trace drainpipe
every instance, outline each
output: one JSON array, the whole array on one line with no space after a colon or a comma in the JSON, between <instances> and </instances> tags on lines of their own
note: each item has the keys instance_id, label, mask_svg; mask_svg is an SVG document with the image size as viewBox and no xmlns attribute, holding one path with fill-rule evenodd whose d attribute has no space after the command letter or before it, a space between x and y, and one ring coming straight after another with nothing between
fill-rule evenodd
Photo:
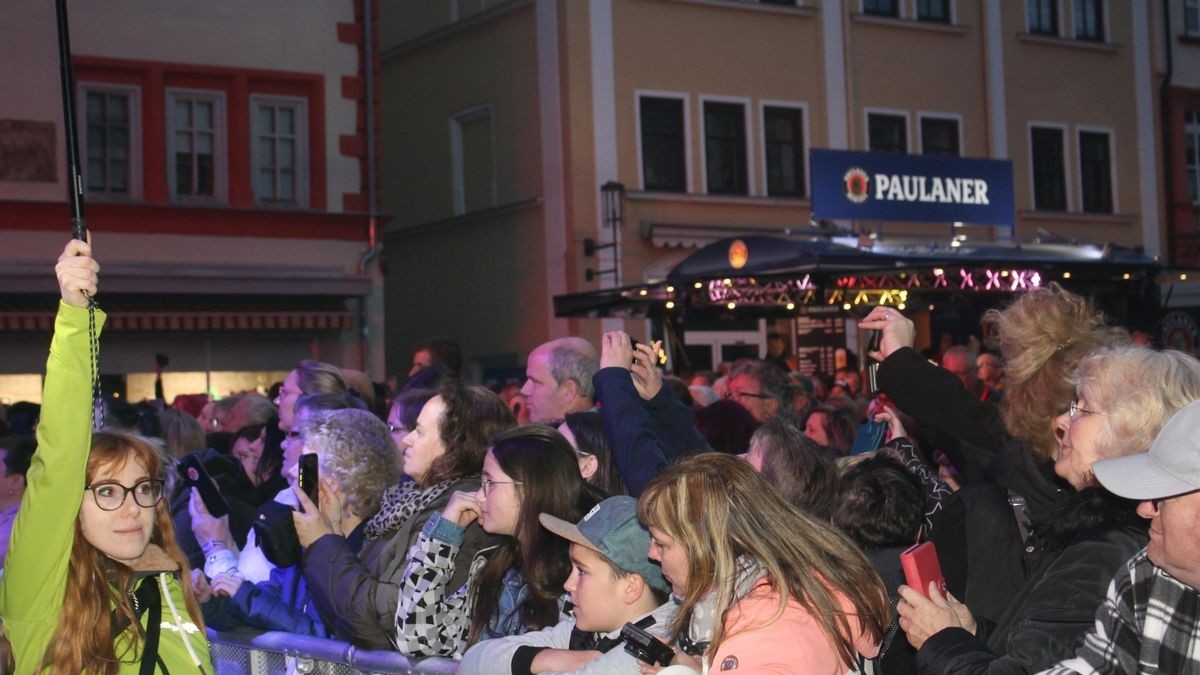
<instances>
[{"instance_id":1,"label":"drainpipe","mask_svg":"<svg viewBox=\"0 0 1200 675\"><path fill-rule=\"evenodd\" d=\"M376 165L374 93L375 86L372 0L362 0L364 31L364 54L365 126L367 153L368 238L368 250L359 262L359 276L366 276L369 265L381 253L377 235L377 222ZM367 299L361 297L359 301L360 339L360 370L368 373L369 331Z\"/></svg>"},{"instance_id":2,"label":"drainpipe","mask_svg":"<svg viewBox=\"0 0 1200 675\"><path fill-rule=\"evenodd\" d=\"M1160 88L1160 106L1163 155L1164 185L1166 196L1166 210L1167 240L1164 248L1168 253L1167 266L1175 266L1175 250L1176 224L1174 202L1174 186L1172 140L1170 118L1170 87L1173 75L1173 39L1170 14L1170 0L1162 0L1166 67L1164 79Z\"/></svg>"}]
</instances>

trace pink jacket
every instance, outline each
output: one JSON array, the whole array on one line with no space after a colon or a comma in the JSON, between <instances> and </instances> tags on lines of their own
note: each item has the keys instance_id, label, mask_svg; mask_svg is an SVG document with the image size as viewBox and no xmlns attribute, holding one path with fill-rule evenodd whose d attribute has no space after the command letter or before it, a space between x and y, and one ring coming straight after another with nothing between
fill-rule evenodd
<instances>
[{"instance_id":1,"label":"pink jacket","mask_svg":"<svg viewBox=\"0 0 1200 675\"><path fill-rule=\"evenodd\" d=\"M773 623L763 626L775 614L779 597L764 580L748 595L731 608L727 616L724 639L706 670L712 674L729 673L733 675L760 674L794 675L800 673L843 675L854 665L843 663L824 635L818 622L794 599L790 599L783 615ZM879 644L861 632L860 625L852 614L851 626L856 635L853 641L855 649L867 659L878 655ZM848 612L853 612L853 607L843 597L841 605Z\"/></svg>"}]
</instances>

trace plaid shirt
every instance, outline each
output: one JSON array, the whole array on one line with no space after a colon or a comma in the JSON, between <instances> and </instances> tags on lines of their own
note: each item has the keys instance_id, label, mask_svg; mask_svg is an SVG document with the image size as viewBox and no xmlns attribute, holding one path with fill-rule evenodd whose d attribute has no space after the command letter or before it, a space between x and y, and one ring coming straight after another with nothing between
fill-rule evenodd
<instances>
[{"instance_id":1,"label":"plaid shirt","mask_svg":"<svg viewBox=\"0 0 1200 675\"><path fill-rule=\"evenodd\" d=\"M1111 582L1105 602L1097 609L1095 626L1078 649L1074 658L1065 661L1044 672L1053 675L1065 675L1073 673L1168 673L1173 675L1200 674L1200 591L1178 581L1151 563L1144 548L1128 562Z\"/></svg>"}]
</instances>

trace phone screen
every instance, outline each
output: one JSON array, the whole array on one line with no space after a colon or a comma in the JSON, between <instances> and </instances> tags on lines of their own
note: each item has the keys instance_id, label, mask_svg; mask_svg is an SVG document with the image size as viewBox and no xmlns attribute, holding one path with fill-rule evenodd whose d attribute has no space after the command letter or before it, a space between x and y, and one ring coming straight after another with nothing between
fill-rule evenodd
<instances>
[{"instance_id":1,"label":"phone screen","mask_svg":"<svg viewBox=\"0 0 1200 675\"><path fill-rule=\"evenodd\" d=\"M300 456L299 464L299 484L301 488L313 503L319 506L319 486L318 455L314 453L307 453Z\"/></svg>"}]
</instances>

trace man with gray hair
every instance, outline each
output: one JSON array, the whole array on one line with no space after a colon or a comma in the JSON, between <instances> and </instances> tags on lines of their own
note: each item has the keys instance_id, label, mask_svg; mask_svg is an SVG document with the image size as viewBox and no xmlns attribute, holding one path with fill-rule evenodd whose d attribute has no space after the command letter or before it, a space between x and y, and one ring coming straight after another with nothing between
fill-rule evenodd
<instances>
[{"instance_id":1,"label":"man with gray hair","mask_svg":"<svg viewBox=\"0 0 1200 675\"><path fill-rule=\"evenodd\" d=\"M1045 672L1057 674L1084 673L1200 673L1200 535L1200 418L1200 400L1181 408L1162 429L1147 452L1097 462L1092 466L1097 480L1108 490L1127 499L1139 500L1138 514L1149 521L1149 544L1119 570L1110 585L1104 603L1097 609L1095 625L1076 651L1076 655Z\"/></svg>"},{"instance_id":2,"label":"man with gray hair","mask_svg":"<svg viewBox=\"0 0 1200 675\"><path fill-rule=\"evenodd\" d=\"M764 423L789 410L784 404L788 386L787 378L782 371L772 363L759 360L752 360L738 363L731 372L724 396L734 400L748 410L759 423Z\"/></svg>"},{"instance_id":3,"label":"man with gray hair","mask_svg":"<svg viewBox=\"0 0 1200 675\"><path fill-rule=\"evenodd\" d=\"M549 341L538 346L529 354L526 371L526 381L520 392L526 397L530 423L561 422L567 413L591 410L594 406L594 394L592 378L598 368L599 358L596 349L585 339L578 337L565 337Z\"/></svg>"}]
</instances>

